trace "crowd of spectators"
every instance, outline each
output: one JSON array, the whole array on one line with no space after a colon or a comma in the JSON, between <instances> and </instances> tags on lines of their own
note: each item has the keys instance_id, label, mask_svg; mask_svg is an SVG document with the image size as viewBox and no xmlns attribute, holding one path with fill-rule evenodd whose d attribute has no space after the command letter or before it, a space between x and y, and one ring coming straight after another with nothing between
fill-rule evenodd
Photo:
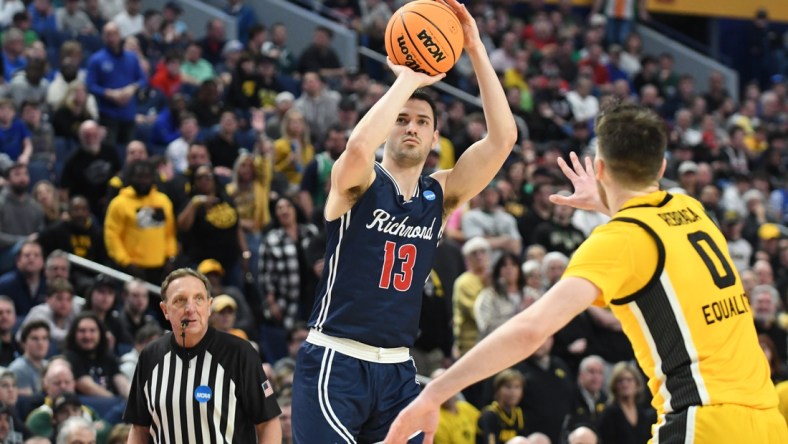
<instances>
[{"instance_id":1,"label":"crowd of spectators","mask_svg":"<svg viewBox=\"0 0 788 444\"><path fill-rule=\"evenodd\" d=\"M0 410L0 442L20 442L31 435L55 439L59 425L70 416L82 416L106 443L119 419L140 349L163 333L158 298L142 281L158 284L166 271L189 265L208 275L214 288L213 326L248 339L259 348L289 416L289 384L323 264L323 211L333 161L342 153L353 124L385 93L390 77L379 63L362 60L359 72L346 71L332 45L332 30L318 26L310 46L298 54L288 46L288 27L267 21L242 0L228 0L225 11L236 18L238 35L227 35L222 19L209 19L200 38L179 19L183 7L174 1L143 12L140 0L19 0L1 2L2 78L0 89L0 325ZM439 371L516 313L534 302L560 277L573 251L605 217L551 204L548 195L572 191L555 164L558 157L594 154L594 116L611 101L640 103L664 117L669 140L664 189L697 197L728 238L728 247L748 294L757 328L776 383L788 378L788 113L785 78L777 71L745 85L737 102L720 72L709 72L705 91L668 54L645 54L633 20L612 17L596 2L591 12L574 10L570 1L499 1L465 1L474 16L517 120L519 139L498 178L464 208L449 216L430 279L425 283L421 333L412 353L422 376ZM530 436L530 442L563 443L574 435L598 434L606 442L638 442L654 418L629 344L609 310L592 307L555 335L536 355L498 378L475 385L443 407L442 431L456 435L488 434L502 405L520 408L520 430L494 437ZM483 115L471 104L436 92L440 140L430 153L424 173L452 167L457 158L486 132ZM361 43L382 53L385 24L402 0L324 0L321 5L358 33ZM70 265L68 253L126 272L137 279L124 284ZM445 81L473 95L478 93L468 60L462 56ZM635 422L622 415L635 409Z\"/></svg>"}]
</instances>

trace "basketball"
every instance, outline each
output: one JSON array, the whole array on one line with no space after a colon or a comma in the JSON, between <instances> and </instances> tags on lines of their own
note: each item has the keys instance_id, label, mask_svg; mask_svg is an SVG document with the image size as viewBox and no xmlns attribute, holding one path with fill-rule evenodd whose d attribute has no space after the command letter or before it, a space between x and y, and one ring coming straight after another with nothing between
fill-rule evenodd
<instances>
[{"instance_id":1,"label":"basketball","mask_svg":"<svg viewBox=\"0 0 788 444\"><path fill-rule=\"evenodd\" d=\"M394 13L388 23L385 33L385 42L387 55L394 64L406 66L417 72L433 75L446 72L453 67L460 56L463 48L464 40L461 24L452 9L440 1L426 0L416 0L405 5Z\"/></svg>"}]
</instances>

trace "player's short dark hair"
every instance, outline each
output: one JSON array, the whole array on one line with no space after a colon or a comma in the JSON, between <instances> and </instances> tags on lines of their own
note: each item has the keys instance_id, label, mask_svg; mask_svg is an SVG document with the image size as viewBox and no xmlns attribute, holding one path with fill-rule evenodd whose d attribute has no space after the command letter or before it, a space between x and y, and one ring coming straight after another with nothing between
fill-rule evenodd
<instances>
[{"instance_id":1,"label":"player's short dark hair","mask_svg":"<svg viewBox=\"0 0 788 444\"><path fill-rule=\"evenodd\" d=\"M438 117L436 103L434 99L430 93L425 89L420 88L413 92L409 99L410 100L418 100L426 102L430 107L432 111L433 115L433 127L437 129L437 115Z\"/></svg>"},{"instance_id":2,"label":"player's short dark hair","mask_svg":"<svg viewBox=\"0 0 788 444\"><path fill-rule=\"evenodd\" d=\"M596 119L596 133L598 137L598 148L612 176L624 185L639 187L647 185L657 180L664 158L667 140L664 123L662 119L652 111L645 107L634 105L617 103L602 111Z\"/></svg>"}]
</instances>

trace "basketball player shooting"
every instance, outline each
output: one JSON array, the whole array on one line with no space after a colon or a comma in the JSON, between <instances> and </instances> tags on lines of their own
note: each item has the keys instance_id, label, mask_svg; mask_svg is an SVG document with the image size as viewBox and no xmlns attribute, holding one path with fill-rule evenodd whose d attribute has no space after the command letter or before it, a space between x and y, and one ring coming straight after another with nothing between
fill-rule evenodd
<instances>
[{"instance_id":1,"label":"basketball player shooting","mask_svg":"<svg viewBox=\"0 0 788 444\"><path fill-rule=\"evenodd\" d=\"M389 90L360 121L349 138L347 148L334 165L331 176L331 187L324 213L327 223L326 265L309 322L310 332L298 355L293 387L293 434L295 443L372 443L382 441L397 413L418 395L420 388L415 380L416 370L408 353L417 335L423 284L428 277L444 220L454 209L478 193L493 179L512 149L518 134L501 86L481 42L474 20L465 8L454 0L445 1L459 19L464 39L464 50L468 53L478 79L482 104L488 127L488 135L468 148L452 170L443 170L427 176L420 175L428 153L438 140L435 111L431 98L418 89L442 80L444 73L432 76L389 62L389 68L398 76ZM383 162L375 163L375 152L384 143ZM413 436L410 442L421 442L422 436Z\"/></svg>"}]
</instances>

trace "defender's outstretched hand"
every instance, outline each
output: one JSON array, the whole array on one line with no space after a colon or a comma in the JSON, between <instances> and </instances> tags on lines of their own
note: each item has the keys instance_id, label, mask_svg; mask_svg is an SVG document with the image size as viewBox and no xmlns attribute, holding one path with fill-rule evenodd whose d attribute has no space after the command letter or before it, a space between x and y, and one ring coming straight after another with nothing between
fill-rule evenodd
<instances>
[{"instance_id":1,"label":"defender's outstretched hand","mask_svg":"<svg viewBox=\"0 0 788 444\"><path fill-rule=\"evenodd\" d=\"M571 182L575 190L573 194L569 196L564 196L556 194L549 196L551 202L558 205L565 205L584 210L597 211L608 215L608 209L605 203L601 199L595 178L592 160L589 156L584 159L585 167L580 161L576 153L572 152L570 155L571 166L566 163L562 158L558 158L558 164L564 174Z\"/></svg>"},{"instance_id":2,"label":"defender's outstretched hand","mask_svg":"<svg viewBox=\"0 0 788 444\"><path fill-rule=\"evenodd\" d=\"M431 76L427 74L416 72L407 66L394 64L388 57L387 59L387 63L389 67L396 76L399 77L406 75L418 80L419 87L425 87L438 82L443 79L446 75L445 73L441 73Z\"/></svg>"},{"instance_id":3,"label":"defender's outstretched hand","mask_svg":"<svg viewBox=\"0 0 788 444\"><path fill-rule=\"evenodd\" d=\"M423 396L418 396L410 405L400 412L390 429L383 444L405 444L411 438L421 431L425 434L423 444L432 444L435 432L437 429L439 417L439 406L426 401Z\"/></svg>"}]
</instances>

